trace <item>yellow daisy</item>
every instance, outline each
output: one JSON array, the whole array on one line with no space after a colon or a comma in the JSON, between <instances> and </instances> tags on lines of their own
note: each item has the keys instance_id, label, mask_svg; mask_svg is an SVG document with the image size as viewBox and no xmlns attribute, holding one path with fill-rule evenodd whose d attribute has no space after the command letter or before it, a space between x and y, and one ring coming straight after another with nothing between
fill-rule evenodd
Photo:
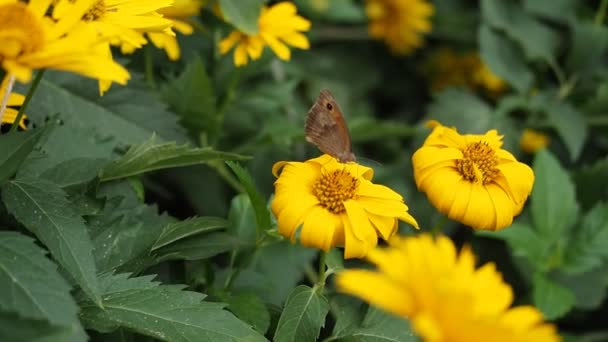
<instances>
[{"instance_id":1,"label":"yellow daisy","mask_svg":"<svg viewBox=\"0 0 608 342\"><path fill-rule=\"evenodd\" d=\"M80 19L95 0L75 0L72 7L53 20L45 16L49 8L51 1L31 1L27 4L18 0L0 0L0 63L4 69L22 83L30 82L33 69L47 68L72 72L93 78L106 79L125 84L130 77L128 71L108 57L103 48L106 42L100 38L93 29L75 29Z\"/></svg>"},{"instance_id":2,"label":"yellow daisy","mask_svg":"<svg viewBox=\"0 0 608 342\"><path fill-rule=\"evenodd\" d=\"M166 19L171 20L175 30L185 35L191 35L193 32L193 26L186 20L189 18L198 15L201 9L204 5L206 1L200 0L175 0L172 6L161 9L158 12L163 15ZM157 47L165 50L170 60L178 60L180 57L180 49L177 40L175 36L160 32L149 32L147 35L152 43Z\"/></svg>"},{"instance_id":3,"label":"yellow daisy","mask_svg":"<svg viewBox=\"0 0 608 342\"><path fill-rule=\"evenodd\" d=\"M408 54L423 44L423 39L422 35L431 31L432 25L430 18L434 12L434 6L425 0L366 0L366 11L369 21L369 32L371 37L385 41L393 52L399 54Z\"/></svg>"},{"instance_id":4,"label":"yellow daisy","mask_svg":"<svg viewBox=\"0 0 608 342\"><path fill-rule=\"evenodd\" d=\"M269 7L263 7L262 11L258 20L258 33L254 35L248 35L239 31L234 31L219 43L219 49L221 54L225 54L229 51L236 45L234 56L234 62L236 66L242 66L247 64L250 58L253 60L259 59L265 46L269 46L274 53L282 60L289 60L291 55L288 45L302 49L309 49L310 45L308 39L302 32L309 31L311 24L309 20L297 15L297 7L292 2L281 2Z\"/></svg>"},{"instance_id":5,"label":"yellow daisy","mask_svg":"<svg viewBox=\"0 0 608 342\"><path fill-rule=\"evenodd\" d=\"M414 154L412 158L415 179L418 189L426 194L430 202L443 214L475 229L498 230L511 225L513 218L521 212L525 202L531 192L534 179L533 171L526 165L517 161L511 153L502 149L502 138L495 129L481 135L461 135L454 129L443 126L434 120L428 124L434 129L422 146Z\"/></svg>"},{"instance_id":6,"label":"yellow daisy","mask_svg":"<svg viewBox=\"0 0 608 342\"><path fill-rule=\"evenodd\" d=\"M556 341L560 339L554 326L543 322L542 314L532 306L510 307L513 301L512 287L505 283L493 263L487 263L476 270L474 255L469 247L465 247L458 253L450 238L441 236L434 240L431 236L424 234L415 237L403 238L396 236L391 239L389 248L376 248L368 253L367 259L378 267L377 271L359 269L347 270L337 275L336 284L339 290L359 297L373 305L408 319L416 332L424 341L467 342L491 341L495 342Z\"/></svg>"},{"instance_id":7,"label":"yellow daisy","mask_svg":"<svg viewBox=\"0 0 608 342\"><path fill-rule=\"evenodd\" d=\"M25 98L23 95L13 92L11 92L8 97L5 106L1 121L2 123L11 124L15 121L18 113L18 110L10 107L20 107L23 103ZM5 77L0 85L0 104L4 99L9 79L9 76ZM23 115L19 123L19 127L25 130L27 128L25 121L26 117L27 116Z\"/></svg>"},{"instance_id":8,"label":"yellow daisy","mask_svg":"<svg viewBox=\"0 0 608 342\"><path fill-rule=\"evenodd\" d=\"M545 134L541 132L534 130L525 128L520 139L520 147L524 152L528 153L533 154L540 149L544 148L548 146L550 142L550 138Z\"/></svg>"},{"instance_id":9,"label":"yellow daisy","mask_svg":"<svg viewBox=\"0 0 608 342\"><path fill-rule=\"evenodd\" d=\"M417 228L417 221L408 213L408 208L400 195L387 187L372 183L373 169L351 162L344 165L329 155L323 155L305 162L277 162L273 167L273 174L278 178L275 184L275 195L272 205L272 210L277 219L279 232L293 242L298 237L302 245L327 251L334 246L345 246L344 258L353 258L362 257L377 244L378 237L386 240L396 233L399 219Z\"/></svg>"}]
</instances>

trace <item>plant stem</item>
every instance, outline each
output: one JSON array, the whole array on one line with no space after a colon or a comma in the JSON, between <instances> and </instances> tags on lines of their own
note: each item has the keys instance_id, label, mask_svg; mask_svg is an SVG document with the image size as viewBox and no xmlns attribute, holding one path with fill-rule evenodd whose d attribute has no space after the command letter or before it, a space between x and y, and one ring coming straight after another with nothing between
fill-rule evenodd
<instances>
[{"instance_id":1,"label":"plant stem","mask_svg":"<svg viewBox=\"0 0 608 342\"><path fill-rule=\"evenodd\" d=\"M221 177L238 193L245 193L245 190L237 179L233 175L228 169L222 161L217 162L213 162L207 163L216 170Z\"/></svg>"},{"instance_id":2,"label":"plant stem","mask_svg":"<svg viewBox=\"0 0 608 342\"><path fill-rule=\"evenodd\" d=\"M326 259L327 253L323 251L320 252L319 265L318 274L319 278L316 284L320 289L324 289L327 274L326 273Z\"/></svg>"},{"instance_id":3,"label":"plant stem","mask_svg":"<svg viewBox=\"0 0 608 342\"><path fill-rule=\"evenodd\" d=\"M45 69L40 69L37 73L27 93L23 103L20 108L16 117L12 125L10 132L16 131L27 107L35 92L44 74Z\"/></svg>"},{"instance_id":4,"label":"plant stem","mask_svg":"<svg viewBox=\"0 0 608 342\"><path fill-rule=\"evenodd\" d=\"M15 79L14 75L10 74L11 75L8 75L7 83L5 91L2 97L2 101L0 107L0 123L2 123L3 116L8 104L8 102L14 83Z\"/></svg>"},{"instance_id":5,"label":"plant stem","mask_svg":"<svg viewBox=\"0 0 608 342\"><path fill-rule=\"evenodd\" d=\"M144 49L145 69L145 77L148 84L153 88L157 87L156 86L155 78L154 73L154 66L152 58L151 48L148 44Z\"/></svg>"},{"instance_id":6,"label":"plant stem","mask_svg":"<svg viewBox=\"0 0 608 342\"><path fill-rule=\"evenodd\" d=\"M594 24L600 26L598 25L602 25L606 15L606 13L608 9L608 0L602 0L596 13L596 15L594 19Z\"/></svg>"}]
</instances>

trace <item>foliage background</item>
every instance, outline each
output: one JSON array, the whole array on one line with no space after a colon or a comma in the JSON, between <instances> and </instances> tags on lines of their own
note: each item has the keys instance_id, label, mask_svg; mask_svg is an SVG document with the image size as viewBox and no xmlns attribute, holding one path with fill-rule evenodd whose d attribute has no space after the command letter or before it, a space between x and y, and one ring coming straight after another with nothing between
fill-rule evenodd
<instances>
[{"instance_id":1,"label":"foliage background","mask_svg":"<svg viewBox=\"0 0 608 342\"><path fill-rule=\"evenodd\" d=\"M184 56L177 62L169 62L162 52L149 47L133 55L120 57L134 77L126 87L114 86L103 98L98 96L95 82L65 73L46 72L27 110L31 127L25 132L0 135L0 172L2 203L0 214L0 339L10 341L154 340L176 341L339 340L355 341L414 340L405 322L328 289L327 298L310 291L316 277L317 252L281 241L266 205L273 195L271 165L278 160L306 160L319 152L304 141L303 128L306 113L321 88L331 88L346 114L357 155L367 158L376 171L376 181L400 192L425 232L444 220L414 186L410 157L429 132L421 124L431 118L468 133L481 133L495 128L504 135L506 148L534 167L537 180L526 210L511 227L497 233L477 233L452 221L441 228L460 244L472 243L480 263L493 260L517 293L517 303L532 303L558 325L561 334L571 340L596 341L607 339L608 233L607 178L608 76L606 60L608 33L604 23L607 1L541 0L503 1L436 0L432 31L425 46L409 56L395 56L380 42L368 39L362 1L349 0L297 0L299 12L313 21L310 51L295 51L291 62L278 61L268 50L261 59L243 68L234 68L231 55L220 56L216 43L231 29L206 8L197 19L205 30L178 39ZM459 51L478 51L483 61L511 87L498 96L467 88L451 87L433 93L423 66L435 50L446 47ZM551 136L551 146L533 156L520 152L518 142L524 127L540 130ZM248 8L263 4L261 0L225 1L220 6L234 5L243 26L256 19ZM343 267L339 250L332 252L327 265L337 270ZM410 228L402 227L401 234L414 234Z\"/></svg>"}]
</instances>

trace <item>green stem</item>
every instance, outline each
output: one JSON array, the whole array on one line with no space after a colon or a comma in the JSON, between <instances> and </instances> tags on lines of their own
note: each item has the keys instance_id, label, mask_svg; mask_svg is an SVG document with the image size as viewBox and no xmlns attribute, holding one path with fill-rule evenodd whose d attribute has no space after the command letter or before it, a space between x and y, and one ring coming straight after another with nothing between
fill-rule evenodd
<instances>
[{"instance_id":1,"label":"green stem","mask_svg":"<svg viewBox=\"0 0 608 342\"><path fill-rule=\"evenodd\" d=\"M30 87L23 103L20 108L16 117L12 125L10 132L16 131L27 107L37 88L41 80L45 70L46 69L42 69L37 72L35 77Z\"/></svg>"},{"instance_id":2,"label":"green stem","mask_svg":"<svg viewBox=\"0 0 608 342\"><path fill-rule=\"evenodd\" d=\"M327 253L321 250L320 255L319 261L318 276L319 278L316 284L320 289L324 289L327 274L326 271L326 261Z\"/></svg>"},{"instance_id":3,"label":"green stem","mask_svg":"<svg viewBox=\"0 0 608 342\"><path fill-rule=\"evenodd\" d=\"M152 54L150 45L147 45L144 50L145 68L145 76L146 80L151 87L154 88L156 87L156 83L154 73L154 64L152 58Z\"/></svg>"},{"instance_id":4,"label":"green stem","mask_svg":"<svg viewBox=\"0 0 608 342\"><path fill-rule=\"evenodd\" d=\"M210 162L209 165L215 169L218 173L236 192L241 193L245 193L245 190L241 184L233 175L228 169L222 161L217 162Z\"/></svg>"},{"instance_id":5,"label":"green stem","mask_svg":"<svg viewBox=\"0 0 608 342\"><path fill-rule=\"evenodd\" d=\"M594 20L594 24L600 26L598 25L602 25L606 15L606 13L608 9L608 0L602 0L599 6Z\"/></svg>"}]
</instances>

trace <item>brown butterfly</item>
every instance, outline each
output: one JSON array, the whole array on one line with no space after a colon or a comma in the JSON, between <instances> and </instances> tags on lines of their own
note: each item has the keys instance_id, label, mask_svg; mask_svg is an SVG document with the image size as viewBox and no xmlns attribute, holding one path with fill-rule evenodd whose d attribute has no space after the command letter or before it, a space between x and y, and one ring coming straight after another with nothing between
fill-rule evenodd
<instances>
[{"instance_id":1,"label":"brown butterfly","mask_svg":"<svg viewBox=\"0 0 608 342\"><path fill-rule=\"evenodd\" d=\"M343 163L357 160L352 151L352 146L349 131L340 108L331 92L325 89L321 91L319 96L314 104L309 111L306 122L305 127L306 140L315 145L324 153L329 154Z\"/></svg>"}]
</instances>

